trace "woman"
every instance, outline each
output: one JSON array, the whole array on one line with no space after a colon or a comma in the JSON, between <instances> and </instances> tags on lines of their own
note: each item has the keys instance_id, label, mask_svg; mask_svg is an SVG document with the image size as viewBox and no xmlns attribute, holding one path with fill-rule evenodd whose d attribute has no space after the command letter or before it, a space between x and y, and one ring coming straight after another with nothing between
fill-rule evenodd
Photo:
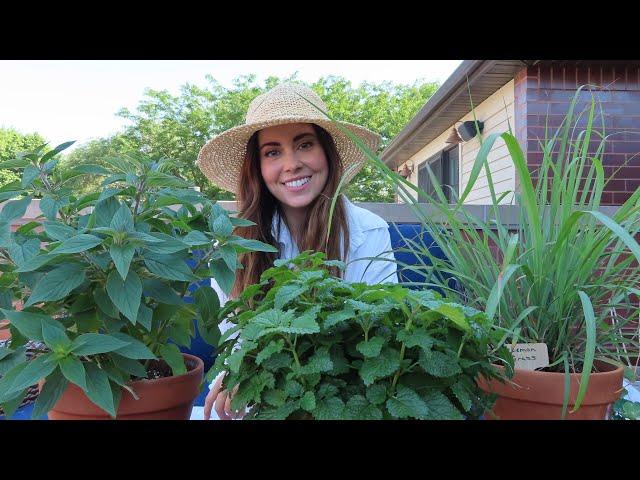
<instances>
[{"instance_id":1,"label":"woman","mask_svg":"<svg viewBox=\"0 0 640 480\"><path fill-rule=\"evenodd\" d=\"M246 238L259 240L279 247L279 254L256 252L242 254L239 259L244 268L239 270L230 296L236 297L249 285L259 282L260 274L272 266L276 258L289 259L306 250L324 251L328 259L339 259L348 263L343 275L345 281L370 283L397 282L396 265L393 261L388 224L378 216L353 204L343 196L337 199L329 230L329 214L333 197L345 171L348 182L362 167L367 159L361 151L324 113L326 106L313 91L301 85L282 84L251 101L244 125L230 129L211 140L201 150L196 163L205 175L215 184L236 194L240 217L253 221L255 226L238 228L235 233ZM231 395L221 388L223 375L214 381L205 402L205 419L209 418L213 405L220 419L240 418L229 407ZM375 150L379 142L379 136L363 127L341 122L342 126L360 138L371 150ZM212 284L223 304L228 298L213 279ZM222 332L231 327L224 322L219 326ZM380 261L372 261L371 257L379 257Z\"/></svg>"}]
</instances>

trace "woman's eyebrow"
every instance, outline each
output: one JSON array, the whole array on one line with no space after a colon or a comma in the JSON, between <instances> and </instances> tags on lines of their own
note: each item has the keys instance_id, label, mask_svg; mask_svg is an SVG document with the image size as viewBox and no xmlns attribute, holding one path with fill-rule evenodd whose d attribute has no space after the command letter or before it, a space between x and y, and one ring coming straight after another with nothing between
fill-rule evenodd
<instances>
[{"instance_id":1,"label":"woman's eyebrow","mask_svg":"<svg viewBox=\"0 0 640 480\"><path fill-rule=\"evenodd\" d=\"M310 132L305 132L294 137L293 140L294 143L306 137L310 137L315 138L315 134L314 134ZM267 142L258 147L261 149L265 147L266 146L278 146L282 145L278 142L274 141L270 142Z\"/></svg>"}]
</instances>

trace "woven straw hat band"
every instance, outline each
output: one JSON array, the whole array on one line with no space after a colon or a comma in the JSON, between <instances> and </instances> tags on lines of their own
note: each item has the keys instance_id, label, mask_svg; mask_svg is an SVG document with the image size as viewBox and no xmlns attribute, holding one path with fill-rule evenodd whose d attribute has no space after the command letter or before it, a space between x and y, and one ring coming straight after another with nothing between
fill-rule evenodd
<instances>
[{"instance_id":1,"label":"woven straw hat band","mask_svg":"<svg viewBox=\"0 0 640 480\"><path fill-rule=\"evenodd\" d=\"M347 181L351 180L367 161L364 154L336 123L361 139L369 149L375 151L380 141L379 135L363 127L345 122L333 122L321 111L327 111L326 105L315 92L305 86L293 84L282 84L258 96L251 102L247 112L245 124L230 129L218 135L206 143L200 151L196 164L208 179L214 184L233 193L237 193L241 168L245 158L248 141L255 132L271 126L293 123L308 123L315 124L325 129L332 137L336 145L344 171L350 170Z\"/></svg>"}]
</instances>

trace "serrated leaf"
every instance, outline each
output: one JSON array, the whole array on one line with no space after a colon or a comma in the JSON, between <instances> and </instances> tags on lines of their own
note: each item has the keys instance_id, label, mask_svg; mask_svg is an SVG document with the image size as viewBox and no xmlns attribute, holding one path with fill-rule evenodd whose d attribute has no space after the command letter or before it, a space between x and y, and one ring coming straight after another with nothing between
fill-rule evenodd
<instances>
[{"instance_id":1,"label":"serrated leaf","mask_svg":"<svg viewBox=\"0 0 640 480\"><path fill-rule=\"evenodd\" d=\"M16 236L9 239L9 241L7 249L12 260L20 267L33 258L40 252L40 241L38 238L28 237Z\"/></svg>"},{"instance_id":2,"label":"serrated leaf","mask_svg":"<svg viewBox=\"0 0 640 480\"><path fill-rule=\"evenodd\" d=\"M271 389L264 392L262 397L264 402L275 407L278 407L284 405L286 401L286 395L284 391L276 389Z\"/></svg>"},{"instance_id":3,"label":"serrated leaf","mask_svg":"<svg viewBox=\"0 0 640 480\"><path fill-rule=\"evenodd\" d=\"M383 403L387 398L387 387L383 384L373 384L368 387L366 391L366 397L371 403L375 405L379 405Z\"/></svg>"},{"instance_id":4,"label":"serrated leaf","mask_svg":"<svg viewBox=\"0 0 640 480\"><path fill-rule=\"evenodd\" d=\"M261 365L263 361L271 357L273 354L281 352L284 347L284 342L283 338L278 340L273 340L264 348L257 354L255 361L257 365Z\"/></svg>"},{"instance_id":5,"label":"serrated leaf","mask_svg":"<svg viewBox=\"0 0 640 480\"><path fill-rule=\"evenodd\" d=\"M43 224L45 232L48 236L54 240L59 241L63 241L67 239L76 235L77 231L73 228L67 225L60 222L54 221L45 221Z\"/></svg>"},{"instance_id":6,"label":"serrated leaf","mask_svg":"<svg viewBox=\"0 0 640 480\"><path fill-rule=\"evenodd\" d=\"M464 410L468 412L472 408L473 404L473 400L467 387L461 380L451 386L452 391L456 397L460 402Z\"/></svg>"},{"instance_id":7,"label":"serrated leaf","mask_svg":"<svg viewBox=\"0 0 640 480\"><path fill-rule=\"evenodd\" d=\"M218 253L222 259L229 269L230 271L234 271L237 269L238 265L237 253L235 249L230 245L226 244L219 247Z\"/></svg>"},{"instance_id":8,"label":"serrated leaf","mask_svg":"<svg viewBox=\"0 0 640 480\"><path fill-rule=\"evenodd\" d=\"M339 420L344 418L344 413L345 405L343 401L337 397L331 397L318 401L314 414L315 420Z\"/></svg>"},{"instance_id":9,"label":"serrated leaf","mask_svg":"<svg viewBox=\"0 0 640 480\"><path fill-rule=\"evenodd\" d=\"M383 417L381 410L377 407L369 402L366 398L361 395L353 395L348 401L344 409L344 418L348 420L381 420Z\"/></svg>"},{"instance_id":10,"label":"serrated leaf","mask_svg":"<svg viewBox=\"0 0 640 480\"><path fill-rule=\"evenodd\" d=\"M20 373L17 375L8 391L8 393L20 391L32 385L37 384L39 380L46 377L54 371L57 366L55 362L51 362L47 361L52 357L52 354L45 354L35 358L27 363Z\"/></svg>"},{"instance_id":11,"label":"serrated leaf","mask_svg":"<svg viewBox=\"0 0 640 480\"><path fill-rule=\"evenodd\" d=\"M235 282L236 276L235 270L230 270L224 261L220 259L221 260L212 260L210 264L212 275L222 290L225 294L229 295L232 289Z\"/></svg>"},{"instance_id":12,"label":"serrated leaf","mask_svg":"<svg viewBox=\"0 0 640 480\"><path fill-rule=\"evenodd\" d=\"M65 240L57 247L50 252L51 253L59 254L64 253L76 253L83 252L101 244L103 240L91 234L80 234Z\"/></svg>"},{"instance_id":13,"label":"serrated leaf","mask_svg":"<svg viewBox=\"0 0 640 480\"><path fill-rule=\"evenodd\" d=\"M438 420L462 420L465 418L448 399L445 395L437 391L430 391L422 397L428 409L428 413L425 419Z\"/></svg>"},{"instance_id":14,"label":"serrated leaf","mask_svg":"<svg viewBox=\"0 0 640 480\"><path fill-rule=\"evenodd\" d=\"M117 270L123 280L127 277L131 262L135 253L135 246L130 244L122 245L111 244L110 249L110 255L113 260Z\"/></svg>"},{"instance_id":15,"label":"serrated leaf","mask_svg":"<svg viewBox=\"0 0 640 480\"><path fill-rule=\"evenodd\" d=\"M85 274L86 266L81 264L73 263L67 263L55 268L43 276L36 284L30 296L23 306L27 307L43 301L52 301L61 299L65 297L73 290L82 284L85 280Z\"/></svg>"},{"instance_id":16,"label":"serrated leaf","mask_svg":"<svg viewBox=\"0 0 640 480\"><path fill-rule=\"evenodd\" d=\"M31 197L27 196L19 200L11 201L5 203L1 205L0 214L0 221L4 221L9 223L16 219L23 217L27 209L31 202Z\"/></svg>"},{"instance_id":17,"label":"serrated leaf","mask_svg":"<svg viewBox=\"0 0 640 480\"><path fill-rule=\"evenodd\" d=\"M375 336L367 341L360 342L356 345L356 349L365 357L369 358L378 356L385 342L384 338Z\"/></svg>"},{"instance_id":18,"label":"serrated leaf","mask_svg":"<svg viewBox=\"0 0 640 480\"><path fill-rule=\"evenodd\" d=\"M165 360L170 367L174 376L185 374L187 371L182 354L179 349L175 344L167 344L161 346L159 354L161 358Z\"/></svg>"},{"instance_id":19,"label":"serrated leaf","mask_svg":"<svg viewBox=\"0 0 640 480\"><path fill-rule=\"evenodd\" d=\"M442 314L447 318L454 322L457 326L466 331L470 331L471 327L466 319L465 315L461 308L450 304L442 303L436 308L434 310Z\"/></svg>"},{"instance_id":20,"label":"serrated leaf","mask_svg":"<svg viewBox=\"0 0 640 480\"><path fill-rule=\"evenodd\" d=\"M28 186L39 176L40 170L36 167L32 165L27 165L23 171L23 175L21 181L21 188L25 188Z\"/></svg>"},{"instance_id":21,"label":"serrated leaf","mask_svg":"<svg viewBox=\"0 0 640 480\"><path fill-rule=\"evenodd\" d=\"M310 391L307 391L303 396L300 401L300 407L305 410L309 412L312 412L316 407L316 401L314 393Z\"/></svg>"},{"instance_id":22,"label":"serrated leaf","mask_svg":"<svg viewBox=\"0 0 640 480\"><path fill-rule=\"evenodd\" d=\"M425 372L436 377L444 378L453 376L461 372L457 357L436 350L432 350L430 353L421 352L419 359L419 365L423 368Z\"/></svg>"},{"instance_id":23,"label":"serrated leaf","mask_svg":"<svg viewBox=\"0 0 640 480\"><path fill-rule=\"evenodd\" d=\"M262 390L274 388L275 383L275 379L272 373L265 371L261 371L251 377L248 381L241 383L236 394L231 401L231 409L235 410L239 410L253 402L260 402Z\"/></svg>"},{"instance_id":24,"label":"serrated leaf","mask_svg":"<svg viewBox=\"0 0 640 480\"><path fill-rule=\"evenodd\" d=\"M426 352L430 351L433 345L433 338L426 332L422 330L415 330L411 332L405 330L401 330L396 336L399 341L404 343L406 347L411 348L418 346L419 347Z\"/></svg>"},{"instance_id":25,"label":"serrated leaf","mask_svg":"<svg viewBox=\"0 0 640 480\"><path fill-rule=\"evenodd\" d=\"M186 236L181 239L182 242L190 246L194 246L209 245L211 241L203 232L196 230L191 230Z\"/></svg>"},{"instance_id":26,"label":"serrated leaf","mask_svg":"<svg viewBox=\"0 0 640 480\"><path fill-rule=\"evenodd\" d=\"M320 327L316 320L317 315L321 308L320 306L316 305L293 319L290 326L282 329L285 333L302 334L311 334L320 332Z\"/></svg>"},{"instance_id":27,"label":"serrated leaf","mask_svg":"<svg viewBox=\"0 0 640 480\"><path fill-rule=\"evenodd\" d=\"M183 301L177 293L170 287L158 279L144 279L142 282L143 290L145 295L156 300L161 303L180 306L183 305Z\"/></svg>"},{"instance_id":28,"label":"serrated leaf","mask_svg":"<svg viewBox=\"0 0 640 480\"><path fill-rule=\"evenodd\" d=\"M107 278L106 290L109 297L118 310L134 324L136 323L137 315L141 301L142 289L142 284L137 274L133 271L129 271L127 278L123 281L116 271L112 271Z\"/></svg>"},{"instance_id":29,"label":"serrated leaf","mask_svg":"<svg viewBox=\"0 0 640 480\"><path fill-rule=\"evenodd\" d=\"M288 285L285 285L278 289L275 296L275 309L281 309L285 306L290 302L298 297L309 289L309 285L299 285L292 284Z\"/></svg>"},{"instance_id":30,"label":"serrated leaf","mask_svg":"<svg viewBox=\"0 0 640 480\"><path fill-rule=\"evenodd\" d=\"M355 317L356 313L354 309L350 306L346 306L343 310L329 314L325 320L324 325L325 328L330 328L344 321Z\"/></svg>"},{"instance_id":31,"label":"serrated leaf","mask_svg":"<svg viewBox=\"0 0 640 480\"><path fill-rule=\"evenodd\" d=\"M141 324L147 331L151 331L152 325L152 318L153 314L152 310L145 305L146 304L141 303L137 314L136 323Z\"/></svg>"},{"instance_id":32,"label":"serrated leaf","mask_svg":"<svg viewBox=\"0 0 640 480\"><path fill-rule=\"evenodd\" d=\"M156 359L156 357L148 347L142 342L131 336L121 332L112 333L112 337L125 343L125 346L112 350L117 354L127 358L136 360L145 359Z\"/></svg>"},{"instance_id":33,"label":"serrated leaf","mask_svg":"<svg viewBox=\"0 0 640 480\"><path fill-rule=\"evenodd\" d=\"M304 390L303 386L297 381L292 379L288 379L285 384L284 390L287 396L287 397L298 398L303 394Z\"/></svg>"},{"instance_id":34,"label":"serrated leaf","mask_svg":"<svg viewBox=\"0 0 640 480\"><path fill-rule=\"evenodd\" d=\"M333 368L333 364L327 347L321 347L311 356L305 365L300 368L300 374L307 375L331 371Z\"/></svg>"},{"instance_id":35,"label":"serrated leaf","mask_svg":"<svg viewBox=\"0 0 640 480\"><path fill-rule=\"evenodd\" d=\"M47 219L52 221L56 220L59 209L69 203L68 198L55 198L50 195L45 195L41 200L39 205L42 212Z\"/></svg>"},{"instance_id":36,"label":"serrated leaf","mask_svg":"<svg viewBox=\"0 0 640 480\"><path fill-rule=\"evenodd\" d=\"M111 417L115 418L116 414L112 389L107 374L96 365L92 363L88 363L85 365L86 373L86 381L87 389L86 394L93 403L108 413Z\"/></svg>"},{"instance_id":37,"label":"serrated leaf","mask_svg":"<svg viewBox=\"0 0 640 480\"><path fill-rule=\"evenodd\" d=\"M382 350L381 354L377 357L373 358L366 358L360 368L359 373L366 386L373 384L376 380L392 374L396 372L400 366L399 352L388 348Z\"/></svg>"},{"instance_id":38,"label":"serrated leaf","mask_svg":"<svg viewBox=\"0 0 640 480\"><path fill-rule=\"evenodd\" d=\"M213 222L213 231L215 235L220 237L225 238L230 236L233 230L233 226L229 219L226 215L219 215Z\"/></svg>"},{"instance_id":39,"label":"serrated leaf","mask_svg":"<svg viewBox=\"0 0 640 480\"><path fill-rule=\"evenodd\" d=\"M418 419L427 419L429 416L429 409L427 405L417 393L411 389L403 385L399 384L395 395L387 400L386 405L387 409L392 416L399 419L409 418Z\"/></svg>"},{"instance_id":40,"label":"serrated leaf","mask_svg":"<svg viewBox=\"0 0 640 480\"><path fill-rule=\"evenodd\" d=\"M97 202L94 209L93 213L95 220L94 227L108 227L110 224L112 219L120 207L120 204L115 198L111 197L101 201Z\"/></svg>"}]
</instances>

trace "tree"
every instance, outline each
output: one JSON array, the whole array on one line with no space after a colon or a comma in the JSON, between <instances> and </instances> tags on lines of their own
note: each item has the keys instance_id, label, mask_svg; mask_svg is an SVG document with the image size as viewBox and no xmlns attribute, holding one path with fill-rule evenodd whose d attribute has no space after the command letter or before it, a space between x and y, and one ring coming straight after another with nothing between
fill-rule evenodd
<instances>
[{"instance_id":1,"label":"tree","mask_svg":"<svg viewBox=\"0 0 640 480\"><path fill-rule=\"evenodd\" d=\"M13 128L0 128L0 163L14 159L20 153L32 150L46 143L45 139L37 133L33 133L23 134ZM0 187L6 184L10 183L19 179L19 175L13 169L0 169Z\"/></svg>"},{"instance_id":2,"label":"tree","mask_svg":"<svg viewBox=\"0 0 640 480\"><path fill-rule=\"evenodd\" d=\"M117 114L132 123L123 132L110 139L96 141L86 147L80 146L71 154L75 162L82 157L87 163L99 163L98 157L109 152L116 152L128 148L137 149L149 155L174 159L179 165L174 172L193 182L212 198L231 199L232 195L211 185L195 164L199 150L213 136L243 123L249 103L259 94L284 81L298 81L295 74L287 78L269 77L260 85L254 75L240 76L233 81L231 89L224 87L210 75L206 77L209 83L205 89L191 84L183 84L177 97L164 90L148 90L134 112L122 108ZM365 126L383 136L380 152L408 122L436 90L437 84L417 81L412 85L399 85L386 82L378 84L366 82L354 88L349 80L336 76L328 76L308 85L324 99L329 113L337 119ZM354 178L346 194L355 201L393 201L393 189L375 173L371 167L367 166Z\"/></svg>"}]
</instances>

